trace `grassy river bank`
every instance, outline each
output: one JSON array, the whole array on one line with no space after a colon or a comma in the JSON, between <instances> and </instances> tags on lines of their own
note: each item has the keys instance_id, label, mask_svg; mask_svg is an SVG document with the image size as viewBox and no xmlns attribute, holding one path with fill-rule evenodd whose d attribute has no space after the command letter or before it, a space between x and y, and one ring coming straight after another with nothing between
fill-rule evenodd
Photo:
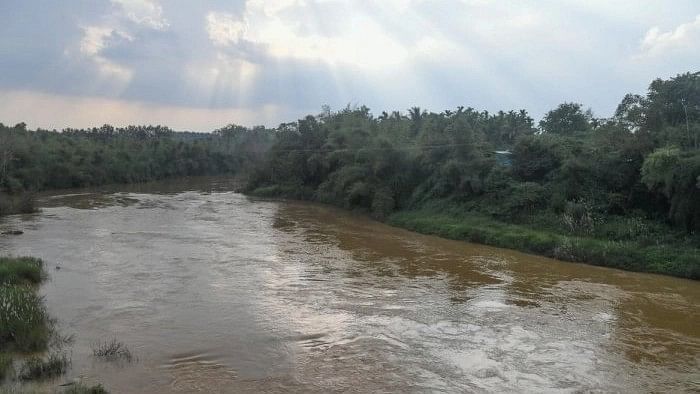
<instances>
[{"instance_id":1,"label":"grassy river bank","mask_svg":"<svg viewBox=\"0 0 700 394\"><path fill-rule=\"evenodd\" d=\"M521 251L572 262L578 262L627 270L662 274L698 280L700 276L700 256L696 247L683 242L667 243L656 243L645 237L625 240L603 239L592 236L572 235L550 229L535 228L525 225L500 222L488 217L467 212L457 213L427 209L397 212L389 217L387 222L392 225L425 234L429 234L451 239L472 242Z\"/></svg>"},{"instance_id":2,"label":"grassy river bank","mask_svg":"<svg viewBox=\"0 0 700 394\"><path fill-rule=\"evenodd\" d=\"M30 257L0 257L0 382L13 382L20 385L27 382L54 378L64 374L72 362L63 347L73 339L62 335L56 330L55 321L48 313L43 298L38 293L38 285L47 278L42 259ZM79 383L73 383L63 387L64 393L106 393L102 385L86 386Z\"/></svg>"},{"instance_id":3,"label":"grassy river bank","mask_svg":"<svg viewBox=\"0 0 700 394\"><path fill-rule=\"evenodd\" d=\"M700 279L700 255L696 239L653 221L616 217L600 218L594 230L583 233L572 233L563 228L557 217L543 215L539 218L531 217L528 223L511 223L500 221L486 215L471 211L448 201L432 201L417 209L397 211L383 218L376 218L390 225L416 232L445 238L482 244L525 252L566 261L582 263L631 271L661 274L690 279ZM250 196L286 198L284 193L270 193L270 188L249 191ZM356 209L361 214L368 213Z\"/></svg>"}]
</instances>

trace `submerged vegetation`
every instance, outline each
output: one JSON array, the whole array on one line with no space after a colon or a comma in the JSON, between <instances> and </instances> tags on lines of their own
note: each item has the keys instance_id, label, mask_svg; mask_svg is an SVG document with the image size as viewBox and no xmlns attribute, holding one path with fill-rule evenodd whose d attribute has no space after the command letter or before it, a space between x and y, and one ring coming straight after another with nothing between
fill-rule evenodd
<instances>
[{"instance_id":1,"label":"submerged vegetation","mask_svg":"<svg viewBox=\"0 0 700 394\"><path fill-rule=\"evenodd\" d=\"M178 133L159 126L116 128L108 125L87 130L29 131L23 123L10 127L0 125L0 194L0 215L21 206L31 211L31 204L7 203L9 197L44 189L144 181L182 175L235 174L243 181L243 191L253 195L313 200L367 213L380 220L417 231L523 250L567 260L699 279L700 270L700 72L652 81L646 95L626 94L611 118L598 118L578 103L564 103L547 113L538 125L525 110L492 113L463 107L434 114L414 107L407 112L384 112L375 117L366 106L322 113L271 129L230 125L210 134Z\"/></svg>"},{"instance_id":2,"label":"submerged vegetation","mask_svg":"<svg viewBox=\"0 0 700 394\"><path fill-rule=\"evenodd\" d=\"M105 394L109 392L100 384L97 384L92 386L88 386L81 383L76 383L78 384L71 385L68 389L63 392L66 394Z\"/></svg>"},{"instance_id":3,"label":"submerged vegetation","mask_svg":"<svg viewBox=\"0 0 700 394\"><path fill-rule=\"evenodd\" d=\"M33 356L25 360L20 371L19 378L23 380L29 380L46 379L62 375L70 365L71 362L65 353L52 353L45 358Z\"/></svg>"},{"instance_id":4,"label":"submerged vegetation","mask_svg":"<svg viewBox=\"0 0 700 394\"><path fill-rule=\"evenodd\" d=\"M133 356L128 347L122 342L117 341L115 337L111 340L94 344L92 347L93 356L109 361L124 360L131 363Z\"/></svg>"}]
</instances>

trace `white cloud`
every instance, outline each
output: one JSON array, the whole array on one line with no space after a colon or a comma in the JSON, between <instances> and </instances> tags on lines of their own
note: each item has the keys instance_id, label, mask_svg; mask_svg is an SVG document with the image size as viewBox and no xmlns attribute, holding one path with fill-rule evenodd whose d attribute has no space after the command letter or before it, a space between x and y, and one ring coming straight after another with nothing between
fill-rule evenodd
<instances>
[{"instance_id":1,"label":"white cloud","mask_svg":"<svg viewBox=\"0 0 700 394\"><path fill-rule=\"evenodd\" d=\"M265 15L269 17L274 17L280 12L295 6L305 5L305 1L301 0L247 0L246 5L248 9L253 9L261 11Z\"/></svg>"},{"instance_id":2,"label":"white cloud","mask_svg":"<svg viewBox=\"0 0 700 394\"><path fill-rule=\"evenodd\" d=\"M83 54L90 56L98 55L101 50L104 49L106 39L113 33L113 29L109 27L92 26L84 27L84 35L80 44L80 49Z\"/></svg>"},{"instance_id":3,"label":"white cloud","mask_svg":"<svg viewBox=\"0 0 700 394\"><path fill-rule=\"evenodd\" d=\"M648 30L641 43L641 49L642 53L650 56L656 56L671 51L682 50L695 51L696 54L700 53L700 14L693 21L678 25L675 29L668 31L663 31L658 27L654 27Z\"/></svg>"},{"instance_id":4,"label":"white cloud","mask_svg":"<svg viewBox=\"0 0 700 394\"><path fill-rule=\"evenodd\" d=\"M163 30L169 26L163 15L162 6L153 0L110 0L112 4L118 6L118 11L106 16L100 25L93 25L82 27L83 35L79 45L80 53L91 61L96 66L103 80L96 83L107 84L118 92L124 89L132 79L134 75L133 69L118 63L103 55L103 51L116 42L135 42L134 35L128 30L148 29ZM137 27L131 26L124 21L129 21L135 23Z\"/></svg>"},{"instance_id":5,"label":"white cloud","mask_svg":"<svg viewBox=\"0 0 700 394\"><path fill-rule=\"evenodd\" d=\"M80 44L80 52L94 62L97 66L100 72L107 78L116 78L121 85L125 84L133 77L133 71L128 68L115 63L102 56L101 52L107 47L109 39L120 39L133 41L133 37L126 33L107 26L88 26L83 28L84 34Z\"/></svg>"},{"instance_id":6,"label":"white cloud","mask_svg":"<svg viewBox=\"0 0 700 394\"><path fill-rule=\"evenodd\" d=\"M168 27L169 25L168 21L163 16L163 8L154 0L111 0L112 3L119 6L124 16L133 22L156 30L162 30Z\"/></svg>"},{"instance_id":7,"label":"white cloud","mask_svg":"<svg viewBox=\"0 0 700 394\"><path fill-rule=\"evenodd\" d=\"M309 34L299 34L294 24L287 21L278 21L270 23L262 23L250 36L251 41L263 44L267 47L270 55L279 58L294 58L321 61L333 64L347 64L355 66L368 67L386 66L403 62L408 55L408 49L388 35L380 25L374 21L363 17L359 17L351 23L358 27L348 31L344 34L330 37L316 32Z\"/></svg>"},{"instance_id":8,"label":"white cloud","mask_svg":"<svg viewBox=\"0 0 700 394\"><path fill-rule=\"evenodd\" d=\"M245 35L246 29L246 23L238 19L233 15L228 13L210 12L207 16L207 22L206 29L210 39L216 46L224 46L232 44L237 44L241 38Z\"/></svg>"},{"instance_id":9,"label":"white cloud","mask_svg":"<svg viewBox=\"0 0 700 394\"><path fill-rule=\"evenodd\" d=\"M342 64L367 68L400 64L408 58L411 49L393 38L377 19L365 13L354 2L324 0L313 3L302 0L248 0L244 12L240 17L228 13L210 12L206 19L206 29L213 44L217 46L235 45L244 40L250 43L264 48L268 55L281 59L288 58L323 62L335 65ZM349 11L342 20L318 20L324 16L313 13L319 4L330 3ZM323 22L344 26L338 34L328 34L319 25ZM400 3L406 3L410 0L401 0Z\"/></svg>"}]
</instances>

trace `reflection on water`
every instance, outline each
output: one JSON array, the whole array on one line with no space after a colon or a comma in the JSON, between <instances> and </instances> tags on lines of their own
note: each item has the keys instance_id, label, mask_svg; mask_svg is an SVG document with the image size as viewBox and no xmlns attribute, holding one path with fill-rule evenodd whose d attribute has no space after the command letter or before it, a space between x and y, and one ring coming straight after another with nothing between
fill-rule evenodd
<instances>
[{"instance_id":1,"label":"reflection on water","mask_svg":"<svg viewBox=\"0 0 700 394\"><path fill-rule=\"evenodd\" d=\"M0 238L1 253L36 255L63 269L51 272L51 280L42 287L50 312L59 319L62 332L77 335L72 351L73 366L68 376L37 388L51 390L59 383L75 378L102 383L114 392L153 392L504 391L692 391L700 389L700 284L691 281L560 262L499 249L439 239L388 227L335 209L311 204L252 200L227 190L229 184L208 180L202 184L161 183L134 190L95 190L43 196L44 211L38 215L8 217L0 221L0 228L24 228L22 236ZM91 343L115 336L129 345L139 361L131 364L110 364L91 358Z\"/></svg>"}]
</instances>

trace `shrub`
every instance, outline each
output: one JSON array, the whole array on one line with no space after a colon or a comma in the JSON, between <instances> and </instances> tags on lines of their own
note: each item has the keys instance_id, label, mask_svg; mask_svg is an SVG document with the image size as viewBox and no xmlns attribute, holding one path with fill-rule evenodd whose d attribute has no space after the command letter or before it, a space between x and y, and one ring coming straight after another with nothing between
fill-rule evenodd
<instances>
[{"instance_id":1,"label":"shrub","mask_svg":"<svg viewBox=\"0 0 700 394\"><path fill-rule=\"evenodd\" d=\"M0 192L0 216L5 215L21 213L35 213L37 210L33 193L8 194Z\"/></svg>"},{"instance_id":2,"label":"shrub","mask_svg":"<svg viewBox=\"0 0 700 394\"><path fill-rule=\"evenodd\" d=\"M581 199L579 202L568 202L564 212L562 215L562 221L567 228L571 233L584 234L588 234L593 233L594 225L593 211L591 205Z\"/></svg>"},{"instance_id":3,"label":"shrub","mask_svg":"<svg viewBox=\"0 0 700 394\"><path fill-rule=\"evenodd\" d=\"M70 360L65 354L52 353L46 360L39 357L32 357L25 361L21 368L19 377L23 380L29 380L44 379L54 377L63 374L70 365Z\"/></svg>"},{"instance_id":4,"label":"shrub","mask_svg":"<svg viewBox=\"0 0 700 394\"><path fill-rule=\"evenodd\" d=\"M97 343L92 346L93 355L96 357L111 361L122 359L131 362L133 357L131 352L125 344L116 340L116 338L108 341Z\"/></svg>"},{"instance_id":5,"label":"shrub","mask_svg":"<svg viewBox=\"0 0 700 394\"><path fill-rule=\"evenodd\" d=\"M386 217L393 211L395 204L394 199L391 192L388 188L379 188L374 194L371 207L373 216L379 219L382 219Z\"/></svg>"}]
</instances>

